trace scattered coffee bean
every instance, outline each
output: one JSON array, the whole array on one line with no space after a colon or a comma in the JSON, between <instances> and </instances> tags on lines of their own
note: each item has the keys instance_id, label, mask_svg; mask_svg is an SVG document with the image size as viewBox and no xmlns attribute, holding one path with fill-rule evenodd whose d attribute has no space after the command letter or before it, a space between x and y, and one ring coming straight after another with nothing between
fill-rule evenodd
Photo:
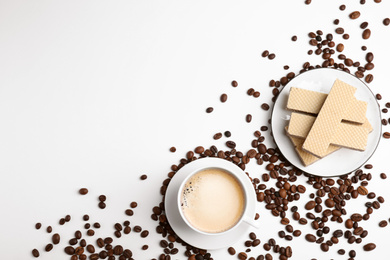
<instances>
[{"instance_id":1,"label":"scattered coffee bean","mask_svg":"<svg viewBox=\"0 0 390 260\"><path fill-rule=\"evenodd\" d=\"M35 226L35 227L38 231L41 227L43 225L40 223L36 223Z\"/></svg>"},{"instance_id":2,"label":"scattered coffee bean","mask_svg":"<svg viewBox=\"0 0 390 260\"><path fill-rule=\"evenodd\" d=\"M352 19L356 19L360 17L360 12L359 11L355 11L351 13L350 13L349 17Z\"/></svg>"},{"instance_id":3,"label":"scattered coffee bean","mask_svg":"<svg viewBox=\"0 0 390 260\"><path fill-rule=\"evenodd\" d=\"M233 80L231 83L231 84L233 87L237 87L238 85L237 81Z\"/></svg>"},{"instance_id":4,"label":"scattered coffee bean","mask_svg":"<svg viewBox=\"0 0 390 260\"><path fill-rule=\"evenodd\" d=\"M365 245L364 244L363 249L366 251L371 251L375 249L376 247L377 246L373 243L369 243Z\"/></svg>"},{"instance_id":5,"label":"scattered coffee bean","mask_svg":"<svg viewBox=\"0 0 390 260\"><path fill-rule=\"evenodd\" d=\"M386 227L388 224L386 220L383 220L379 222L379 226L382 227Z\"/></svg>"},{"instance_id":6,"label":"scattered coffee bean","mask_svg":"<svg viewBox=\"0 0 390 260\"><path fill-rule=\"evenodd\" d=\"M138 202L131 202L130 205L131 208L136 208L138 204L136 203Z\"/></svg>"},{"instance_id":7,"label":"scattered coffee bean","mask_svg":"<svg viewBox=\"0 0 390 260\"><path fill-rule=\"evenodd\" d=\"M381 179L386 179L387 177L388 176L384 173L381 173L380 175Z\"/></svg>"},{"instance_id":8,"label":"scattered coffee bean","mask_svg":"<svg viewBox=\"0 0 390 260\"><path fill-rule=\"evenodd\" d=\"M54 245L58 244L60 241L60 235L57 233L55 233L52 237L52 241Z\"/></svg>"},{"instance_id":9,"label":"scattered coffee bean","mask_svg":"<svg viewBox=\"0 0 390 260\"><path fill-rule=\"evenodd\" d=\"M145 230L141 232L141 237L143 238L145 238L149 235L149 231Z\"/></svg>"},{"instance_id":10,"label":"scattered coffee bean","mask_svg":"<svg viewBox=\"0 0 390 260\"><path fill-rule=\"evenodd\" d=\"M226 102L228 97L227 94L222 94L220 98L220 100L223 104L224 103Z\"/></svg>"},{"instance_id":11,"label":"scattered coffee bean","mask_svg":"<svg viewBox=\"0 0 390 260\"><path fill-rule=\"evenodd\" d=\"M390 137L390 133L389 132L385 132L384 131L383 136L385 139L389 139Z\"/></svg>"},{"instance_id":12,"label":"scattered coffee bean","mask_svg":"<svg viewBox=\"0 0 390 260\"><path fill-rule=\"evenodd\" d=\"M170 150L170 152L174 153L175 151L176 153L176 148L175 147L171 147Z\"/></svg>"},{"instance_id":13,"label":"scattered coffee bean","mask_svg":"<svg viewBox=\"0 0 390 260\"><path fill-rule=\"evenodd\" d=\"M272 60L277 56L273 53L270 53L268 56L268 59Z\"/></svg>"},{"instance_id":14,"label":"scattered coffee bean","mask_svg":"<svg viewBox=\"0 0 390 260\"><path fill-rule=\"evenodd\" d=\"M297 41L297 36L295 35L293 36L292 36L291 40L293 41Z\"/></svg>"},{"instance_id":15,"label":"scattered coffee bean","mask_svg":"<svg viewBox=\"0 0 390 260\"><path fill-rule=\"evenodd\" d=\"M98 207L102 209L103 209L107 206L106 205L105 203L101 201L100 203L99 201Z\"/></svg>"},{"instance_id":16,"label":"scattered coffee bean","mask_svg":"<svg viewBox=\"0 0 390 260\"><path fill-rule=\"evenodd\" d=\"M53 244L50 243L45 246L45 250L46 252L50 252L53 248Z\"/></svg>"},{"instance_id":17,"label":"scattered coffee bean","mask_svg":"<svg viewBox=\"0 0 390 260\"><path fill-rule=\"evenodd\" d=\"M383 24L386 26L388 26L390 23L390 18L386 18L383 20Z\"/></svg>"},{"instance_id":18,"label":"scattered coffee bean","mask_svg":"<svg viewBox=\"0 0 390 260\"><path fill-rule=\"evenodd\" d=\"M50 226L48 226L46 230L48 232L46 233L51 233L52 231L52 227Z\"/></svg>"},{"instance_id":19,"label":"scattered coffee bean","mask_svg":"<svg viewBox=\"0 0 390 260\"><path fill-rule=\"evenodd\" d=\"M269 51L268 50L265 50L264 52L263 50L262 57L267 57L269 55Z\"/></svg>"},{"instance_id":20,"label":"scattered coffee bean","mask_svg":"<svg viewBox=\"0 0 390 260\"><path fill-rule=\"evenodd\" d=\"M213 139L216 140L220 139L222 137L222 133L216 133L215 135L214 133Z\"/></svg>"},{"instance_id":21,"label":"scattered coffee bean","mask_svg":"<svg viewBox=\"0 0 390 260\"><path fill-rule=\"evenodd\" d=\"M371 35L371 30L370 29L366 29L364 30L362 35L363 39L369 39Z\"/></svg>"},{"instance_id":22,"label":"scattered coffee bean","mask_svg":"<svg viewBox=\"0 0 390 260\"><path fill-rule=\"evenodd\" d=\"M147 179L147 175L144 174L140 176L141 181L142 180L146 180Z\"/></svg>"},{"instance_id":23,"label":"scattered coffee bean","mask_svg":"<svg viewBox=\"0 0 390 260\"><path fill-rule=\"evenodd\" d=\"M33 249L32 251L32 255L37 258L38 257L40 256L39 251L37 249Z\"/></svg>"},{"instance_id":24,"label":"scattered coffee bean","mask_svg":"<svg viewBox=\"0 0 390 260\"><path fill-rule=\"evenodd\" d=\"M80 194L82 195L86 195L88 193L88 189L86 188L81 188L79 191Z\"/></svg>"},{"instance_id":25,"label":"scattered coffee bean","mask_svg":"<svg viewBox=\"0 0 390 260\"><path fill-rule=\"evenodd\" d=\"M263 103L261 106L262 109L266 111L268 111L270 107L269 106L267 103Z\"/></svg>"},{"instance_id":26,"label":"scattered coffee bean","mask_svg":"<svg viewBox=\"0 0 390 260\"><path fill-rule=\"evenodd\" d=\"M232 149L234 149L236 147L236 143L232 141L227 141L226 144L226 146Z\"/></svg>"},{"instance_id":27,"label":"scattered coffee bean","mask_svg":"<svg viewBox=\"0 0 390 260\"><path fill-rule=\"evenodd\" d=\"M210 113L213 112L214 108L213 110L213 107L209 107L206 109L206 113Z\"/></svg>"}]
</instances>

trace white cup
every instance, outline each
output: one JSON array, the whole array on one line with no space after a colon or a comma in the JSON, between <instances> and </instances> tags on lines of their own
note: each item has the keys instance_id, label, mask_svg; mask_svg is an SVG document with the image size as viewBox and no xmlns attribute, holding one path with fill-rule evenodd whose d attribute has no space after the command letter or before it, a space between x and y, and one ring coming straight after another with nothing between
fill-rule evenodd
<instances>
[{"instance_id":1,"label":"white cup","mask_svg":"<svg viewBox=\"0 0 390 260\"><path fill-rule=\"evenodd\" d=\"M215 165L205 165L196 170L192 172L185 178L181 184L177 194L177 204L181 217L187 226L193 230L204 235L221 235L229 232L236 228L244 222L256 228L259 228L259 224L254 221L254 216L249 216L248 209L251 207L255 207L255 205L248 205L248 197L250 192L256 193L252 188L253 186L251 184L251 189L246 188L249 186L244 185L244 181L250 181L248 176L237 166L232 163L228 165L224 162L220 164L216 161ZM193 226L187 219L185 215L181 206L184 186L189 180L192 176L206 169L219 169L229 173L238 181L245 195L245 199L244 208L241 216L237 223L233 226L227 230L221 232L215 233L208 232L202 231Z\"/></svg>"}]
</instances>

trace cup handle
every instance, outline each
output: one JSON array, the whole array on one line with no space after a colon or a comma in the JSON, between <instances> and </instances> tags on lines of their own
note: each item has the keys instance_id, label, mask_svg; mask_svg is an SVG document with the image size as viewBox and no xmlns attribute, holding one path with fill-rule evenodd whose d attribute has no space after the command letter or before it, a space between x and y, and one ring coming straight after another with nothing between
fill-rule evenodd
<instances>
[{"instance_id":1,"label":"cup handle","mask_svg":"<svg viewBox=\"0 0 390 260\"><path fill-rule=\"evenodd\" d=\"M254 217L250 217L246 215L244 216L242 221L252 226L253 227L258 228L256 229L260 228L260 225L252 218Z\"/></svg>"}]
</instances>

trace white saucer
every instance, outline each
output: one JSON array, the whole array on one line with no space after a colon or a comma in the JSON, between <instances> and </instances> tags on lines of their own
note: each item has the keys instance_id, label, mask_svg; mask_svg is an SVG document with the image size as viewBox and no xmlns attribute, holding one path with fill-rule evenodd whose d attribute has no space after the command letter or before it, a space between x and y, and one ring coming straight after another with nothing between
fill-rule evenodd
<instances>
[{"instance_id":1,"label":"white saucer","mask_svg":"<svg viewBox=\"0 0 390 260\"><path fill-rule=\"evenodd\" d=\"M255 216L256 198L252 183L248 177L239 167L232 163L223 159L217 158L203 158L192 162L184 166L176 173L169 183L165 196L165 209L167 218L171 227L179 237L187 243L198 248L211 250L224 248L234 243L240 239L242 235L246 234L248 230L251 226L243 222L238 226L230 231L220 235L211 235L211 236L198 233L186 225L180 215L177 200L178 190L182 182L190 174L206 166L220 167L228 170L236 175L242 182L245 188L254 192L249 192L247 197L248 203L248 207L247 211L249 216Z\"/></svg>"},{"instance_id":2,"label":"white saucer","mask_svg":"<svg viewBox=\"0 0 390 260\"><path fill-rule=\"evenodd\" d=\"M274 105L271 122L272 131L275 142L285 157L289 161L298 168L310 174L327 177L347 174L355 170L364 164L372 155L375 151L381 136L381 111L374 95L365 83L356 77L346 72L334 69L325 68L321 68L305 72L292 79L281 91ZM357 151L345 148L339 150L306 167L303 164L297 154L289 138L285 133L285 127L288 123L291 113L286 108L287 100L291 86L325 93L329 93L333 83L337 78L357 88L355 96L358 100L366 101L368 104L366 116L373 127L373 131L369 134L367 146L365 151Z\"/></svg>"}]
</instances>

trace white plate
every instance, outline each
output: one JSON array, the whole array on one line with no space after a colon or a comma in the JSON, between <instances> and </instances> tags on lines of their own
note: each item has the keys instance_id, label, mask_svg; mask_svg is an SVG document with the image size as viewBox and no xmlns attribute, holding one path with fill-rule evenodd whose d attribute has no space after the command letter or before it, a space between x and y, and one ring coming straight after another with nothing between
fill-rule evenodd
<instances>
[{"instance_id":1,"label":"white plate","mask_svg":"<svg viewBox=\"0 0 390 260\"><path fill-rule=\"evenodd\" d=\"M198 233L186 225L180 215L177 200L178 190L182 182L188 175L206 166L220 167L228 170L241 180L245 188L252 192L248 192L248 209L247 209L249 216L255 216L256 196L251 182L247 175L236 165L223 159L217 158L203 158L192 162L184 166L176 173L169 183L165 196L165 209L167 218L171 227L179 237L187 243L198 248L211 250L224 248L234 243L240 239L242 235L246 234L250 226L244 222L232 230L220 235L214 235L210 236Z\"/></svg>"},{"instance_id":2,"label":"white plate","mask_svg":"<svg viewBox=\"0 0 390 260\"><path fill-rule=\"evenodd\" d=\"M364 164L372 155L375 151L381 136L381 111L374 95L365 83L356 77L346 72L334 69L323 68L307 71L292 79L282 90L274 105L271 122L272 131L275 142L286 159L298 168L310 174L329 177L332 176L338 176L352 172ZM357 151L345 148L339 150L306 167L303 164L297 154L289 138L286 136L284 128L288 123L291 113L291 111L286 110L286 106L289 92L291 87L296 87L325 93L329 93L333 83L337 78L357 88L355 96L358 100L366 101L368 104L366 116L373 127L373 131L369 134L367 146L365 151Z\"/></svg>"}]
</instances>

